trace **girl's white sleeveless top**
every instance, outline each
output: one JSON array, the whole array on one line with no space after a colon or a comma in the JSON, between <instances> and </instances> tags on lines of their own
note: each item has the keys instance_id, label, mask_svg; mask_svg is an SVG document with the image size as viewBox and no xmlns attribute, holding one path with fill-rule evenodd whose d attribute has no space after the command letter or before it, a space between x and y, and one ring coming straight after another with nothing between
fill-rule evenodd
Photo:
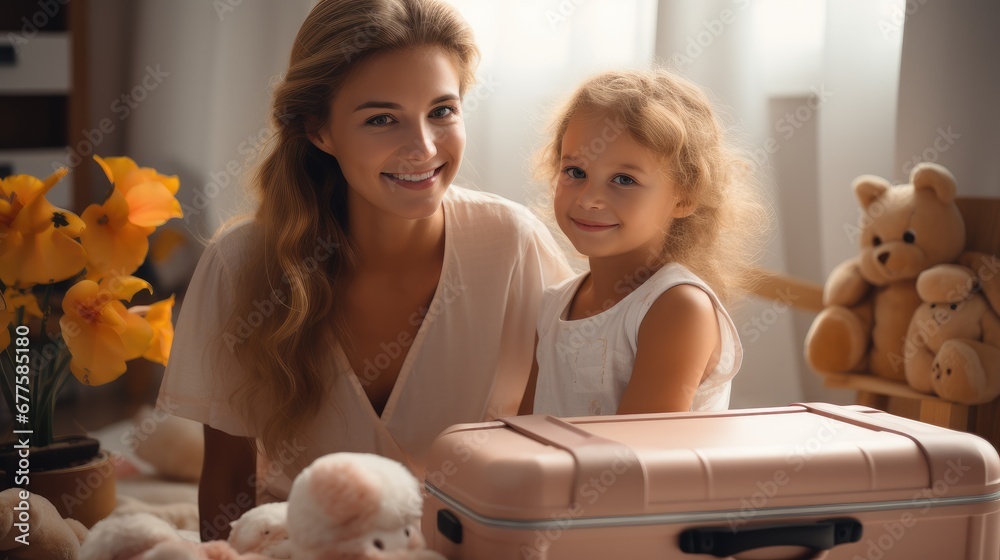
<instances>
[{"instance_id":1,"label":"girl's white sleeveless top","mask_svg":"<svg viewBox=\"0 0 1000 560\"><path fill-rule=\"evenodd\" d=\"M713 302L721 332L718 363L698 387L691 407L693 411L724 410L728 408L732 380L740 368L743 353L735 325L716 295L706 283L682 265L672 262L662 267L626 297L601 313L585 319L566 321L567 308L588 272L566 280L547 289L542 297L537 329L539 339L537 351L538 375L533 412L562 417L615 414L630 379L637 349L638 332L645 314L662 293L679 284L694 285L706 292Z\"/></svg>"}]
</instances>

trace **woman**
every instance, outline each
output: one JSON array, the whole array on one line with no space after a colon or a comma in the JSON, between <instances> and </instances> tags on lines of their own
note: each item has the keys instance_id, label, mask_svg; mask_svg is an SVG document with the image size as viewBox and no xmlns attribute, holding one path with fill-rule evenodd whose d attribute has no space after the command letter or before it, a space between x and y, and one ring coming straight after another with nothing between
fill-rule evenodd
<instances>
[{"instance_id":1,"label":"woman","mask_svg":"<svg viewBox=\"0 0 1000 560\"><path fill-rule=\"evenodd\" d=\"M472 83L478 54L470 29L452 7L434 0L323 0L311 11L295 39L287 72L274 94L271 117L276 133L251 185L261 201L254 219L223 231L206 249L185 298L158 404L161 409L205 423L205 460L199 495L203 539L225 537L229 522L254 505L255 487L267 499L285 499L294 475L317 456L336 451L372 452L396 459L422 477L429 443L446 426L516 414L530 369L536 312L543 288L570 275L565 260L546 229L529 211L500 197L450 186L462 161L465 139L460 100ZM267 460L254 474L256 452Z\"/></svg>"}]
</instances>

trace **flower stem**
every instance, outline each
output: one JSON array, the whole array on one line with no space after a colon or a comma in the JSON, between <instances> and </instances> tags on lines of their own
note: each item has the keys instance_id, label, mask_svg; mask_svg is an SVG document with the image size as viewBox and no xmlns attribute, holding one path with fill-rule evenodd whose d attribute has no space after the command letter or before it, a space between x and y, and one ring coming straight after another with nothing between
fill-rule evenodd
<instances>
[{"instance_id":1,"label":"flower stem","mask_svg":"<svg viewBox=\"0 0 1000 560\"><path fill-rule=\"evenodd\" d=\"M52 388L47 396L48 400L46 404L49 410L53 411L53 417L55 416L56 402L59 398L59 393L62 389L70 375L69 362L72 357L67 351L67 356L56 365L56 377L52 384ZM49 439L53 437L52 430L52 423L50 419L49 426Z\"/></svg>"},{"instance_id":2,"label":"flower stem","mask_svg":"<svg viewBox=\"0 0 1000 560\"><path fill-rule=\"evenodd\" d=\"M47 400L46 389L51 378L51 372L46 376L42 371L41 366L36 363L37 381L32 395L35 399L33 406L35 413L35 425L40 427L51 423L50 415L45 412L44 405ZM45 355L45 348L50 339L47 332L47 323L51 312L50 302L53 286L50 282L45 287L41 308L43 315L41 319L40 335L41 351L35 353L35 362L40 361ZM51 441L51 433L42 444L44 445ZM33 438L38 439L38 430L36 426Z\"/></svg>"},{"instance_id":3,"label":"flower stem","mask_svg":"<svg viewBox=\"0 0 1000 560\"><path fill-rule=\"evenodd\" d=\"M50 371L54 373L47 391L40 415L44 422L40 424L33 435L37 445L49 445L54 439L54 422L55 408L59 393L70 373L69 364L71 356L62 357L61 349L59 353L52 361L57 363Z\"/></svg>"},{"instance_id":4,"label":"flower stem","mask_svg":"<svg viewBox=\"0 0 1000 560\"><path fill-rule=\"evenodd\" d=\"M0 374L2 374L2 379L0 379L0 389L3 393L11 418L13 424L15 413L16 398L11 383L15 382L15 370L13 358L10 356L9 347L0 356ZM10 369L10 373L8 373L8 365Z\"/></svg>"},{"instance_id":5,"label":"flower stem","mask_svg":"<svg viewBox=\"0 0 1000 560\"><path fill-rule=\"evenodd\" d=\"M41 307L43 314L41 322L41 333L44 339L49 339L48 334L46 330L46 326L51 312L50 305L50 298L53 288L53 284L46 284L42 305Z\"/></svg>"},{"instance_id":6,"label":"flower stem","mask_svg":"<svg viewBox=\"0 0 1000 560\"><path fill-rule=\"evenodd\" d=\"M49 445L53 440L54 435L53 430L55 406L59 391L65 379L65 373L69 371L68 364L68 359L63 359L63 349L58 347L55 354L46 364L44 379L38 390L39 406L38 415L39 421L33 435L38 445ZM54 341L50 341L55 345Z\"/></svg>"}]
</instances>

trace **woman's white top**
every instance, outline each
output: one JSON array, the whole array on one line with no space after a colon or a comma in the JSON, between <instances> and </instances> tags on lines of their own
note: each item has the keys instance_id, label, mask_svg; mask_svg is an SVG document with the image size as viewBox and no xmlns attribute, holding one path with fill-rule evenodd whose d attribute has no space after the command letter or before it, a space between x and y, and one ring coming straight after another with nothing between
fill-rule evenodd
<instances>
[{"instance_id":1,"label":"woman's white top","mask_svg":"<svg viewBox=\"0 0 1000 560\"><path fill-rule=\"evenodd\" d=\"M679 284L690 284L698 287L709 295L715 308L720 330L719 360L716 366L702 381L695 394L691 410L724 410L728 408L732 380L738 371L742 360L742 349L735 326L716 295L706 283L680 264L670 263L661 268L620 301L597 315L579 320L566 320L567 309L588 272L569 279L545 290L537 326L539 339L537 351L538 373L533 412L563 417L615 414L629 382L635 360L639 329L644 317L657 298L667 290Z\"/></svg>"},{"instance_id":2,"label":"woman's white top","mask_svg":"<svg viewBox=\"0 0 1000 560\"><path fill-rule=\"evenodd\" d=\"M453 424L485 421L517 414L530 371L537 313L544 288L572 275L564 256L547 229L529 210L497 195L451 186L443 200L445 224L445 256L437 291L407 353L383 412L378 416L340 346L316 349L328 362L330 388L327 401L301 437L288 442L279 457L271 457L266 480L267 494L285 500L297 470L290 463L307 464L323 454L341 451L376 453L402 462L421 480L426 469L426 454L434 437ZM254 437L230 407L229 399L245 375L228 346L240 343L240 332L220 334L233 307L232 295L244 262L258 249L256 224L244 222L219 235L203 253L182 303L170 359L156 404L158 409L203 423L233 435ZM267 302L261 303L260 316L245 317L246 329L266 319ZM213 357L217 343L224 347Z\"/></svg>"}]
</instances>

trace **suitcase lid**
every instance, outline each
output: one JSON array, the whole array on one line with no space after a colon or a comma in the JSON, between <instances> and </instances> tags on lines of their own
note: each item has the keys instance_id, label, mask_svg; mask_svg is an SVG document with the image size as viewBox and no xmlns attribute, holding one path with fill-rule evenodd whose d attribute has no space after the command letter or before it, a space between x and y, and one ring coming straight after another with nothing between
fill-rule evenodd
<instances>
[{"instance_id":1,"label":"suitcase lid","mask_svg":"<svg viewBox=\"0 0 1000 560\"><path fill-rule=\"evenodd\" d=\"M897 417L867 407L810 403L778 408L736 410L711 413L680 413L559 419L542 415L509 418L487 423L455 425L437 437L430 452L425 480L429 488L483 517L513 520L594 517L725 510L740 511L804 505L907 500L917 507L936 498L986 495L1000 490L1000 457L990 444L979 437Z\"/></svg>"}]
</instances>

